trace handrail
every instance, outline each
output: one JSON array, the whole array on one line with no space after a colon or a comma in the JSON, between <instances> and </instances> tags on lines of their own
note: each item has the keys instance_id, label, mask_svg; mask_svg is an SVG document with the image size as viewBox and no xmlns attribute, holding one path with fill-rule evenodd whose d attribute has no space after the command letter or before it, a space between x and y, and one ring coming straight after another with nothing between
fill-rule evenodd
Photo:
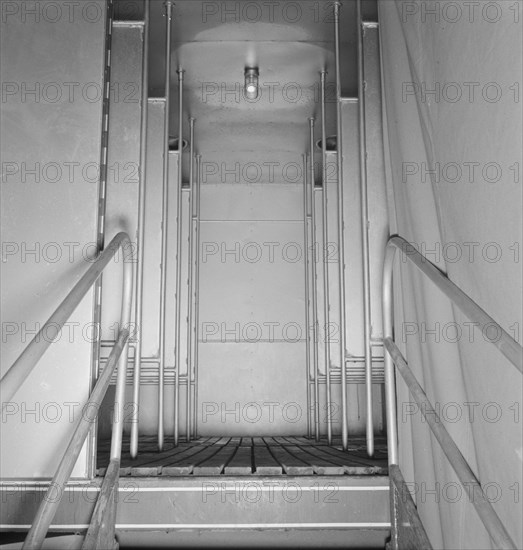
<instances>
[{"instance_id":1,"label":"handrail","mask_svg":"<svg viewBox=\"0 0 523 550\"><path fill-rule=\"evenodd\" d=\"M5 399L2 408L16 393L50 345L52 339L41 337L52 328L59 332L79 304L118 251L122 249L123 279L123 286L119 336L112 350L102 374L99 378L91 395L88 405L95 405L96 413L93 418L83 415L71 438L70 442L38 511L23 548L27 550L40 548L61 500L53 493L58 486L60 498L63 494L62 488L69 478L110 382L111 377L118 362L118 369L115 402L115 420L112 433L110 461L120 461L122 442L129 331L133 280L133 261L125 258L125 250L131 250L131 242L129 236L123 232L116 235L108 246L98 257L54 312L0 381L0 389Z\"/></svg>"},{"instance_id":2,"label":"handrail","mask_svg":"<svg viewBox=\"0 0 523 550\"><path fill-rule=\"evenodd\" d=\"M390 465L398 465L396 402L394 376L394 365L398 369L436 438L463 486L473 488L473 504L486 529L498 548L516 549L515 545L483 491L479 482L466 460L444 426L401 352L394 342L393 336L392 291L392 272L395 255L398 249L450 299L471 321L478 324L482 329L487 325L494 325L501 335L497 342L493 342L521 373L523 358L523 348L491 317L429 260L415 249L413 245L401 237L392 235L387 244L384 264L383 283L383 317L385 357L385 373L387 424L387 434Z\"/></svg>"},{"instance_id":3,"label":"handrail","mask_svg":"<svg viewBox=\"0 0 523 550\"><path fill-rule=\"evenodd\" d=\"M29 375L37 363L50 345L59 334L68 319L119 249L130 249L131 243L127 233L118 233L88 270L73 288L13 364L0 381L0 387L2 391L2 411ZM124 277L132 278L132 263L124 261ZM56 335L50 339L49 334Z\"/></svg>"},{"instance_id":4,"label":"handrail","mask_svg":"<svg viewBox=\"0 0 523 550\"><path fill-rule=\"evenodd\" d=\"M391 237L387 246L386 265L393 262L396 249L400 249L404 256L408 259L434 283L441 290L450 298L463 313L482 330L489 326L495 326L501 336L495 341L491 341L519 371L523 373L523 348L489 315L439 269L424 256L410 243L400 236ZM388 268L393 269L391 264Z\"/></svg>"}]
</instances>

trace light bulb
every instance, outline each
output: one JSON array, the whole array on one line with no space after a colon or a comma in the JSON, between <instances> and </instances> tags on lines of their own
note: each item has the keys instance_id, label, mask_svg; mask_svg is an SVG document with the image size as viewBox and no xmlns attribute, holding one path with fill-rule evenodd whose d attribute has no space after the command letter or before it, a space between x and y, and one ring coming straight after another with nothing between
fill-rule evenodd
<instances>
[{"instance_id":1,"label":"light bulb","mask_svg":"<svg viewBox=\"0 0 523 550\"><path fill-rule=\"evenodd\" d=\"M258 79L259 73L258 69L254 68L246 68L245 71L245 93L247 98L251 100L258 98Z\"/></svg>"}]
</instances>

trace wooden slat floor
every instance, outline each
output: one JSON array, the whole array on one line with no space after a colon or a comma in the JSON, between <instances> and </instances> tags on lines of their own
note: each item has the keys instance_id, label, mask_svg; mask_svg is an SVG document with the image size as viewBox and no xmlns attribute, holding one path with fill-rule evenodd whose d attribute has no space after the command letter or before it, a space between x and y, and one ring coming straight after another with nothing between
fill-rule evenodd
<instances>
[{"instance_id":1,"label":"wooden slat floor","mask_svg":"<svg viewBox=\"0 0 523 550\"><path fill-rule=\"evenodd\" d=\"M120 476L133 476L148 477L152 476L283 475L387 475L387 460L386 439L376 437L374 458L367 457L364 438L350 438L348 452L343 452L340 438L333 438L332 445L328 445L326 438L317 442L306 437L285 436L279 437L204 437L188 442L181 442L176 448L171 441L166 441L164 450L159 454L155 437L140 437L138 457L133 461L129 456L129 441L124 439ZM110 441L98 442L97 475L103 475L109 462Z\"/></svg>"}]
</instances>

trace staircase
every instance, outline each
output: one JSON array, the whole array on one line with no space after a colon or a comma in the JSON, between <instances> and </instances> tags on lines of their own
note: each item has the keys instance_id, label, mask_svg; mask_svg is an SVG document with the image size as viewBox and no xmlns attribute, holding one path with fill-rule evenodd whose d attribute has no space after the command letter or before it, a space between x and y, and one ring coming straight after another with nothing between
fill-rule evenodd
<instances>
[{"instance_id":1,"label":"staircase","mask_svg":"<svg viewBox=\"0 0 523 550\"><path fill-rule=\"evenodd\" d=\"M15 451L9 454L11 477L0 479L2 549L22 548L27 532L42 521L41 516L55 502L59 504L51 519L42 549L97 549L175 547L387 548L432 549L398 465L394 379L395 365L423 411L433 409L393 340L392 320L386 317L383 339L380 287L388 232L383 165L378 23L360 19L359 53L367 71L358 75L361 98L337 97L339 144L342 124L361 132L346 132L343 153L322 150L322 163L335 165L348 181L357 181L363 171L368 175L371 227L362 213L358 193L337 205L338 178L323 172L320 186L315 178L314 118L311 122L310 151L304 156L305 184L271 190L270 197L262 186L242 186L219 204L216 189L206 190L207 205L222 207L201 233L210 238L228 223L241 228L238 234L262 234L268 220L291 234L308 250L308 238L344 249L337 225L354 238L344 244L351 259L341 270L308 268L309 252L304 295L308 316L312 301L325 303L312 324L343 326L342 299L345 285L352 289L345 300L353 315L339 347L305 337L301 363L282 345L267 377L281 403L290 396L306 413L288 434L272 421L256 425L229 426L220 434L222 420L217 414L204 426L197 404L198 372L192 369L191 354L198 354L198 335L191 324L198 274L193 272L193 246L199 256L201 159L191 148L189 185L185 184L182 149L168 150L170 96L148 97L148 18L131 1L119 0L112 20L112 0L108 0L108 20L96 27L96 38L106 40L106 56L89 55L89 65L110 90L96 109L84 111L85 120L98 117L103 123L83 128L86 136L71 145L81 153L88 137L102 152L100 188L84 196L64 195L62 188L51 187L52 204L69 212L68 225L85 229L80 238L96 233L98 251L104 250L90 269L80 297L67 311L85 324L93 317L102 327L91 361L75 360L73 374L84 383L73 398L85 403L85 387L95 386L90 398L100 408L95 431L86 423L63 456L66 482L53 485L49 480L75 425L25 425L10 431L7 444L24 456L19 470ZM220 356L222 362L199 395L212 400L216 393L242 396L255 386L253 371L270 359L265 347L251 362L251 371L226 370L242 362L218 338L208 356ZM478 512L499 547L513 548L511 539L485 500L480 484L448 435L438 424L430 426L462 481L472 484L480 503ZM387 250L387 268L392 268L391 246L395 246L462 308L473 321L479 313L430 262L406 251L406 241L394 236ZM60 387L63 375L55 355L42 358L37 388ZM135 250L139 241L138 260L122 274L104 237L116 234L117 247ZM224 294L238 283L226 271L216 273L216 287ZM520 361L521 347L507 339L499 347L515 365ZM284 298L303 309L295 271ZM31 435L50 442L43 456L31 456ZM17 381L20 403L36 398L25 385L28 372ZM34 279L50 280L48 266L30 273ZM7 397L2 419L18 415ZM365 240L375 254L366 259L360 241ZM143 328L139 338L129 327L131 318ZM277 379L293 360L298 368ZM139 402L140 426L135 420L136 409L123 413ZM256 269L243 272L244 279L256 279ZM181 266L188 269L188 280L180 282ZM46 239L56 234L43 223ZM83 342L82 357L94 351ZM81 353L70 345L66 357ZM70 30L66 39L73 41L78 29ZM9 274L14 281L25 265ZM330 414L342 402L342 414ZM189 118L193 146L194 119ZM226 309L217 299L214 310ZM166 304L176 304L177 311L166 309ZM368 408L360 415L360 400ZM123 299L114 291L123 286ZM384 305L392 305L385 291ZM49 381L41 372L53 372ZM46 126L42 115L37 126ZM496 323L487 316L482 323ZM179 134L184 134L181 115ZM316 225L325 231L316 235Z\"/></svg>"},{"instance_id":2,"label":"staircase","mask_svg":"<svg viewBox=\"0 0 523 550\"><path fill-rule=\"evenodd\" d=\"M134 475L137 468L120 468L115 478L104 486L109 474L69 480L57 494L48 493L48 499L61 498L42 548L103 548L112 546L115 536L120 547L248 546L382 548L390 534L389 483L385 467L380 474L357 475L358 464L345 471L342 466L313 467L300 462L254 469L249 475L211 475L203 467L204 475L166 475L167 469L152 476ZM157 295L161 276L157 266L162 263L162 167L165 161L164 137L167 103L164 97L148 98L143 89L147 52L145 42L148 26L142 15L127 0L120 0L108 12L106 44L109 56L89 60L95 70L104 71L110 85L109 93L99 107L99 115L103 118L101 147L107 156L105 176L102 170L103 200L99 204L97 215L98 245L103 246L105 236L124 231L133 236L140 232L138 211L144 203L144 215L148 221L143 234L145 257L142 279L143 293L139 298L145 319L155 320ZM25 537L49 488L49 481L44 481L54 469L52 464L35 479L3 479L0 483L1 496L0 528L6 539L1 548L20 548ZM94 369L107 369L109 353L116 340L114 330L106 328L117 319L120 305L118 293L113 291L122 283L117 265L106 269L103 286L96 280L94 293L102 298L96 302L95 316L102 320L102 334ZM132 354L153 355L147 344L159 340L153 321L144 330L142 349L132 335L129 342L132 373ZM172 254L167 258L164 302L174 303L176 262ZM146 120L147 186L141 197L139 170L143 145L140 140ZM113 399L111 385L98 420L100 439L113 429L106 403ZM177 180L180 160L177 150L168 154L169 179ZM140 378L146 396L148 383L157 383L144 363ZM172 224L166 237L171 247L178 239L176 224ZM171 191L167 208L171 213L178 209L178 196ZM188 404L182 400L180 425L188 424ZM184 216L188 215L185 189L182 195ZM173 320L167 314L168 335L172 335ZM166 381L172 385L172 373L166 370ZM142 424L147 431L148 418L142 417ZM299 186L294 200L302 200ZM172 349L175 343L168 340L165 347ZM105 521L100 509L108 511ZM99 34L103 32L103 21L98 27ZM112 383L118 384L114 373ZM93 444L92 433L87 439ZM143 447L138 462L143 459Z\"/></svg>"}]
</instances>

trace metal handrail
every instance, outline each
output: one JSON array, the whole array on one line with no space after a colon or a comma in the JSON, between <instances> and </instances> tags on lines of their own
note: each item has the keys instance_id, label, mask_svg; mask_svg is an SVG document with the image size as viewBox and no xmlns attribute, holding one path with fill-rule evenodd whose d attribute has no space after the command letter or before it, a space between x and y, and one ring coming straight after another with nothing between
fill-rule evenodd
<instances>
[{"instance_id":1,"label":"metal handrail","mask_svg":"<svg viewBox=\"0 0 523 550\"><path fill-rule=\"evenodd\" d=\"M0 388L5 400L2 404L2 409L16 393L50 345L52 339L43 337L52 328L59 332L90 289L119 250L122 249L123 285L119 336L112 350L103 373L99 378L87 404L95 407L96 413L92 418L87 415L83 415L73 435L38 511L23 547L25 550L40 548L60 503L63 490L59 491L60 499L54 493L56 488L62 489L69 478L109 385L113 373L118 363L115 403L115 420L112 433L110 460L120 462L122 444L129 331L133 284L133 261L125 258L125 250L132 251L130 237L123 232L116 235L109 245L98 257L93 264L73 288L0 381Z\"/></svg>"},{"instance_id":2,"label":"metal handrail","mask_svg":"<svg viewBox=\"0 0 523 550\"><path fill-rule=\"evenodd\" d=\"M482 329L486 326L495 326L501 337L494 344L521 373L523 361L523 348L489 315L465 293L450 280L439 268L418 252L414 246L400 236L392 236L387 243L384 266L383 281L383 316L385 359L385 384L389 465L398 465L397 417L394 372L394 366L398 369L460 481L464 488L473 487L473 504L479 516L497 548L508 549L516 549L515 545L482 489L480 483L454 441L444 426L401 352L394 342L393 334L392 291L392 274L394 259L398 249L452 301L468 318Z\"/></svg>"},{"instance_id":3,"label":"metal handrail","mask_svg":"<svg viewBox=\"0 0 523 550\"><path fill-rule=\"evenodd\" d=\"M131 250L131 243L129 237L126 233L118 233L111 242L95 261L89 269L69 293L13 364L0 381L0 386L3 398L2 409L6 406L8 401L12 398L29 375L37 363L55 338L50 338L49 333L58 335L71 315L88 291L93 285L107 265L115 255L119 248ZM126 278L132 280L132 262L124 262L124 286Z\"/></svg>"}]
</instances>

